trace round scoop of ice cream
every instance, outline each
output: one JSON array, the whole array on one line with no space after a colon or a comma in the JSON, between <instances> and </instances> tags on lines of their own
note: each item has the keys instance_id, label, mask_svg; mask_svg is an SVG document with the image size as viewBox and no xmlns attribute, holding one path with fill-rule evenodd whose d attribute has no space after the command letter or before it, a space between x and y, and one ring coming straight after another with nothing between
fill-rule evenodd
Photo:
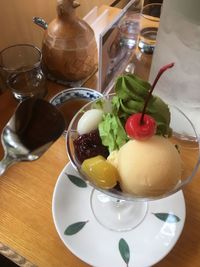
<instances>
[{"instance_id":1,"label":"round scoop of ice cream","mask_svg":"<svg viewBox=\"0 0 200 267\"><path fill-rule=\"evenodd\" d=\"M166 138L159 136L154 136L149 139L145 141L131 140L121 147L119 151L118 158L118 169L120 176L120 184L123 191L131 194L143 196L158 196L163 194L174 188L175 186L181 178L182 169L181 164L181 159L179 154L177 150L173 144Z\"/></svg>"},{"instance_id":2,"label":"round scoop of ice cream","mask_svg":"<svg viewBox=\"0 0 200 267\"><path fill-rule=\"evenodd\" d=\"M115 150L110 153L110 154L107 158L108 161L117 169L118 169L118 150Z\"/></svg>"}]
</instances>

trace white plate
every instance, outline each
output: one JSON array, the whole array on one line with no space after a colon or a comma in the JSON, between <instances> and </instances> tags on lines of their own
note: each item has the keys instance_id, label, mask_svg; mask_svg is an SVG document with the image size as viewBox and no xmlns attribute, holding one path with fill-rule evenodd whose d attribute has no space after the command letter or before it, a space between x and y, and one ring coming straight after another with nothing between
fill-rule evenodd
<instances>
[{"instance_id":1,"label":"white plate","mask_svg":"<svg viewBox=\"0 0 200 267\"><path fill-rule=\"evenodd\" d=\"M164 199L149 202L149 207L147 215L142 223L137 227L131 231L127 232L115 232L106 229L96 221L90 207L90 195L92 191L92 186L80 187L75 183L69 179L68 174L80 176L69 163L65 167L58 178L54 191L52 205L53 217L56 229L61 239L65 245L71 252L82 260L91 265L97 267L123 267L127 266L144 267L150 266L158 262L168 254L174 246L179 238L183 228L185 220L185 203L182 191ZM64 234L65 230L74 223L78 223L79 231L75 231L73 225L71 229L76 232L71 235ZM119 248L119 242L125 245L123 253ZM167 220L163 220L166 214L169 215ZM123 258L128 250L127 257ZM80 222L83 222L82 227Z\"/></svg>"}]
</instances>

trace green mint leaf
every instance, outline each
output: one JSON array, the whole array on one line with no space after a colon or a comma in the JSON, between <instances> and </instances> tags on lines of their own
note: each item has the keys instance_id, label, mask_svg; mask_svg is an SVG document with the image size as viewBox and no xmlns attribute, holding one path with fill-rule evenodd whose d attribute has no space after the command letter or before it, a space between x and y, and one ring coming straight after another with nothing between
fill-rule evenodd
<instances>
[{"instance_id":1,"label":"green mint leaf","mask_svg":"<svg viewBox=\"0 0 200 267\"><path fill-rule=\"evenodd\" d=\"M135 99L140 100L140 101L145 98L147 97L149 90L151 87L151 85L147 82L142 80L135 75L131 75L131 74L124 77L126 84L128 88L134 95Z\"/></svg>"},{"instance_id":2,"label":"green mint leaf","mask_svg":"<svg viewBox=\"0 0 200 267\"><path fill-rule=\"evenodd\" d=\"M122 123L124 124L127 118L134 113L138 113L142 112L144 105L145 100L148 96L151 85L147 82L132 74L127 74L129 75L124 75L117 78L115 87L116 97L112 104L113 106L113 110L114 114L118 115ZM159 135L168 136L172 133L169 126L170 122L170 112L167 104L157 96L151 96L147 106L146 113L154 118L157 124L157 130L156 134Z\"/></svg>"},{"instance_id":3,"label":"green mint leaf","mask_svg":"<svg viewBox=\"0 0 200 267\"><path fill-rule=\"evenodd\" d=\"M126 103L125 103L121 100L120 99L121 108L125 113L131 115L135 113L141 112L143 108L144 104L141 102L133 100L130 100Z\"/></svg>"}]
</instances>

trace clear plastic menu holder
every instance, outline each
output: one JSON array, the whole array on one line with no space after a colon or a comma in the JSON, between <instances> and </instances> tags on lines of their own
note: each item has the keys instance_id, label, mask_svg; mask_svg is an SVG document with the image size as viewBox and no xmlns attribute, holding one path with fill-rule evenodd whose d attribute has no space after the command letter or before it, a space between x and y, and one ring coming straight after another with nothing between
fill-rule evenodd
<instances>
[{"instance_id":1,"label":"clear plastic menu holder","mask_svg":"<svg viewBox=\"0 0 200 267\"><path fill-rule=\"evenodd\" d=\"M133 57L136 49L139 35L140 27L140 18L141 6L142 1L131 0L119 13L107 27L100 33L99 40L99 52L98 75L98 89L101 93L106 94L110 93L112 90L117 76L125 72L134 73L134 66L132 62ZM139 3L140 5L136 5Z\"/></svg>"},{"instance_id":2,"label":"clear plastic menu holder","mask_svg":"<svg viewBox=\"0 0 200 267\"><path fill-rule=\"evenodd\" d=\"M98 8L96 5L90 12L89 10L89 14L88 12L83 19L83 20L89 24L91 27L91 24L95 21L98 16Z\"/></svg>"},{"instance_id":3,"label":"clear plastic menu holder","mask_svg":"<svg viewBox=\"0 0 200 267\"><path fill-rule=\"evenodd\" d=\"M105 29L109 22L108 20L108 16L109 12L107 8L101 15L97 17L97 18L91 25L91 26L93 29L95 33L95 37L97 42L97 47L99 50L99 37L102 31Z\"/></svg>"},{"instance_id":4,"label":"clear plastic menu holder","mask_svg":"<svg viewBox=\"0 0 200 267\"><path fill-rule=\"evenodd\" d=\"M107 6L108 5L103 5L100 7L95 6L83 19L84 20L90 25L93 30L94 31L97 44L97 48L99 48L99 39L100 35L108 26L108 25L112 23L112 22L119 13L120 13L121 9L113 7Z\"/></svg>"}]
</instances>

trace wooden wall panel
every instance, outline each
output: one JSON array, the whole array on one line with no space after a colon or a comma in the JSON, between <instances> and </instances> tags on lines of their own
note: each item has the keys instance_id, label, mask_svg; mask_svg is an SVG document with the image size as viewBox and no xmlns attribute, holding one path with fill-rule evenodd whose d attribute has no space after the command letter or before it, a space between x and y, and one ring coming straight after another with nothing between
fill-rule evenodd
<instances>
[{"instance_id":1,"label":"wooden wall panel","mask_svg":"<svg viewBox=\"0 0 200 267\"><path fill-rule=\"evenodd\" d=\"M35 25L32 21L33 16L40 16L45 18L49 22L55 15L55 0L11 0L7 0L5 1L1 1L0 8L0 37L1 35L0 44L0 49L12 44L21 43L32 43L38 46L40 46L43 34L43 30Z\"/></svg>"},{"instance_id":2,"label":"wooden wall panel","mask_svg":"<svg viewBox=\"0 0 200 267\"><path fill-rule=\"evenodd\" d=\"M0 0L0 50L7 46L12 45L18 43L31 43L36 45L40 47L42 42L43 34L43 30L39 27L32 23L32 17L37 16L44 18L49 23L56 15L56 0ZM81 6L77 8L77 12L78 16L82 17L90 11L95 5L99 6L103 4L110 4L114 0L79 0Z\"/></svg>"}]
</instances>

